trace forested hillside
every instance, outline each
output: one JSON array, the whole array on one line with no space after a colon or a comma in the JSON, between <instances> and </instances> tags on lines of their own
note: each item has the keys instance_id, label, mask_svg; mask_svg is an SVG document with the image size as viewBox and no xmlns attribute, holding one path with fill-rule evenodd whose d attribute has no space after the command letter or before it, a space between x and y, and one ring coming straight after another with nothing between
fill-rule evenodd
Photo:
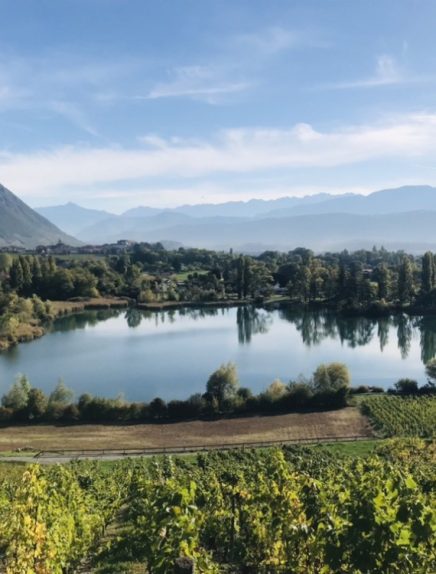
<instances>
[{"instance_id":1,"label":"forested hillside","mask_svg":"<svg viewBox=\"0 0 436 574\"><path fill-rule=\"evenodd\" d=\"M0 247L7 246L19 246L29 248L33 248L39 245L44 245L53 244L61 241L70 245L76 245L80 242L69 236L35 211L29 207L11 192L0 184Z\"/></svg>"}]
</instances>

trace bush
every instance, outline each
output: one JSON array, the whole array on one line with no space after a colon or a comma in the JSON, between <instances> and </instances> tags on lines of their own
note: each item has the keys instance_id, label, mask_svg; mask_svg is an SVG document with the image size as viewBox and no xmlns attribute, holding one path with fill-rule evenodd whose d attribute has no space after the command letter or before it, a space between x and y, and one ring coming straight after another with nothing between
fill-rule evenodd
<instances>
[{"instance_id":1,"label":"bush","mask_svg":"<svg viewBox=\"0 0 436 574\"><path fill-rule=\"evenodd\" d=\"M408 378L404 378L399 380L394 386L397 393L406 395L415 394L418 392L418 385L417 381Z\"/></svg>"},{"instance_id":2,"label":"bush","mask_svg":"<svg viewBox=\"0 0 436 574\"><path fill-rule=\"evenodd\" d=\"M151 418L155 420L159 420L165 418L168 412L166 402L161 399L162 398L157 397L150 402L149 409L149 413Z\"/></svg>"},{"instance_id":3,"label":"bush","mask_svg":"<svg viewBox=\"0 0 436 574\"><path fill-rule=\"evenodd\" d=\"M309 384L302 382L291 382L288 386L289 391L287 396L285 398L285 402L289 409L294 408L298 410L307 406L310 402L313 396L313 391Z\"/></svg>"},{"instance_id":4,"label":"bush","mask_svg":"<svg viewBox=\"0 0 436 574\"><path fill-rule=\"evenodd\" d=\"M14 413L14 410L10 408L4 407L0 407L0 424L6 424L12 421Z\"/></svg>"},{"instance_id":5,"label":"bush","mask_svg":"<svg viewBox=\"0 0 436 574\"><path fill-rule=\"evenodd\" d=\"M313 383L314 389L318 392L331 391L335 391L342 387L349 387L350 385L351 379L349 371L346 365L342 363L333 362L328 364L321 364L316 370L313 376Z\"/></svg>"},{"instance_id":6,"label":"bush","mask_svg":"<svg viewBox=\"0 0 436 574\"><path fill-rule=\"evenodd\" d=\"M220 405L226 399L232 398L236 393L239 386L239 380L235 363L229 363L221 365L215 372L211 374L207 383L207 392L215 398L216 398Z\"/></svg>"}]
</instances>

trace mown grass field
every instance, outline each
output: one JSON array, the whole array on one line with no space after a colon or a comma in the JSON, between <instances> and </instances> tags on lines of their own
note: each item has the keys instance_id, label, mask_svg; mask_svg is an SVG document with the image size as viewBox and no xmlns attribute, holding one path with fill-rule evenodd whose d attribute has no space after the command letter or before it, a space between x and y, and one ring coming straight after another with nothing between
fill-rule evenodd
<instances>
[{"instance_id":1,"label":"mown grass field","mask_svg":"<svg viewBox=\"0 0 436 574\"><path fill-rule=\"evenodd\" d=\"M185 281L187 280L190 275L198 274L199 275L205 275L209 273L209 270L200 269L196 270L186 271L174 274L172 276L173 279L180 282Z\"/></svg>"}]
</instances>

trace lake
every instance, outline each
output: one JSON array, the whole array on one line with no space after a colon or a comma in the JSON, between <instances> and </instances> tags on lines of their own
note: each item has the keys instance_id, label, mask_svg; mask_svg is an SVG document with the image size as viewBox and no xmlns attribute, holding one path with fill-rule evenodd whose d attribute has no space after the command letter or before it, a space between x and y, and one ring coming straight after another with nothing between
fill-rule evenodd
<instances>
[{"instance_id":1,"label":"lake","mask_svg":"<svg viewBox=\"0 0 436 574\"><path fill-rule=\"evenodd\" d=\"M277 377L287 382L300 374L309 377L321 362L339 361L346 363L351 371L353 385L368 384L389 387L400 378L409 377L425 383L424 363L436 355L436 317L410 317L404 314L378 319L340 317L328 311L297 312L285 306L270 310L242 307L238 308L191 308L153 312L134 309L111 311L90 311L62 318L54 322L46 336L33 342L22 344L0 355L0 395L7 390L17 373L25 373L33 385L50 392L60 377L75 391L76 397L85 392L106 397L114 397L121 393L130 401L147 401L157 396L167 399L183 399L197 392L203 392L209 375L224 362L232 361L237 364L242 385L250 387L256 393L264 389Z\"/></svg>"}]
</instances>

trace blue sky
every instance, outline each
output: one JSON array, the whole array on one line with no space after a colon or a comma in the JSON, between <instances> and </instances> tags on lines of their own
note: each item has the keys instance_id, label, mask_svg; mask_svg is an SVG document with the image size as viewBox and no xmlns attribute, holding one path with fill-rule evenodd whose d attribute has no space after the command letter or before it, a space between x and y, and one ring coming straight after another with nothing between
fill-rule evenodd
<instances>
[{"instance_id":1,"label":"blue sky","mask_svg":"<svg viewBox=\"0 0 436 574\"><path fill-rule=\"evenodd\" d=\"M120 211L136 205L161 206L318 193L368 192L378 189L413 183L436 184L436 35L436 1L427 0L0 0L0 181L34 207L74 201L86 206Z\"/></svg>"}]
</instances>

